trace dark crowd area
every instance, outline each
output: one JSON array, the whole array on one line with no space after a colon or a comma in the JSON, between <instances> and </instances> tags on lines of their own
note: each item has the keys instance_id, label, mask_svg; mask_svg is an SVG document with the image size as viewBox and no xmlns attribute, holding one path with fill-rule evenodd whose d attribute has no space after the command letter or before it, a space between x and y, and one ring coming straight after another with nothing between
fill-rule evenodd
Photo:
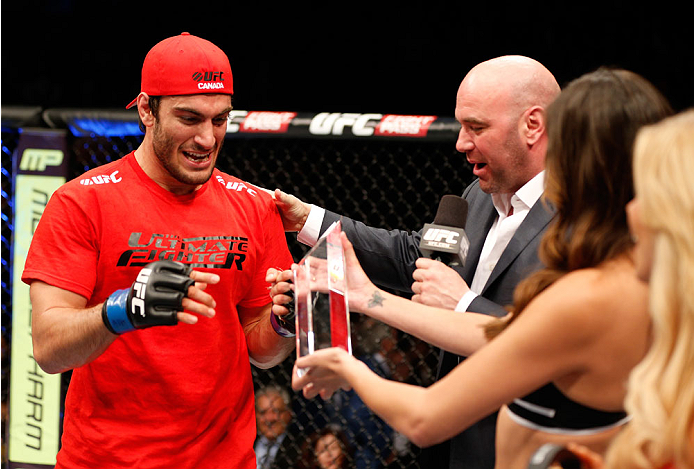
<instances>
[{"instance_id":1,"label":"dark crowd area","mask_svg":"<svg viewBox=\"0 0 694 469\"><path fill-rule=\"evenodd\" d=\"M611 0L599 2L549 2L539 4L442 1L424 2L294 2L274 4L251 2L158 2L59 0L53 2L29 0L2 3L2 104L48 108L123 108L139 91L140 66L147 51L157 40L186 31L217 43L229 55L234 75L236 109L305 112L372 112L453 116L455 89L470 68L485 59L508 54L521 54L537 59L552 71L561 85L603 65L631 69L653 82L678 110L694 106L694 93L691 88L694 50L685 4L678 2L640 3Z\"/></svg>"}]
</instances>

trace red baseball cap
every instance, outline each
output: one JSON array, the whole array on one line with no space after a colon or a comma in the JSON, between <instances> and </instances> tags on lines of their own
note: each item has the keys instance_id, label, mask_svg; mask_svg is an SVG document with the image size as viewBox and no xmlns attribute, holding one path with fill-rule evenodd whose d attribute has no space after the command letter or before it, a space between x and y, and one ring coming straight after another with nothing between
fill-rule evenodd
<instances>
[{"instance_id":1,"label":"red baseball cap","mask_svg":"<svg viewBox=\"0 0 694 469\"><path fill-rule=\"evenodd\" d=\"M184 31L179 35L162 40L151 49L145 58L142 69L141 86L141 91L151 96L162 96L185 95L207 93L233 94L233 79L230 64L227 56L220 48L208 41ZM127 109L135 105L137 101L137 97L125 107Z\"/></svg>"}]
</instances>

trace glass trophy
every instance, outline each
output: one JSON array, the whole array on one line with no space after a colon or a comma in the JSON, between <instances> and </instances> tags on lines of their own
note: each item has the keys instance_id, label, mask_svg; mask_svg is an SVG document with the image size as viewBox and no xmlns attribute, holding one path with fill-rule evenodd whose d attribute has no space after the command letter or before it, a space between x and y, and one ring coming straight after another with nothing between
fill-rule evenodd
<instances>
[{"instance_id":1,"label":"glass trophy","mask_svg":"<svg viewBox=\"0 0 694 469\"><path fill-rule=\"evenodd\" d=\"M345 274L344 252L340 237L341 225L338 220L329 228L310 251L302 259L294 271L294 295L296 318L297 357L301 357L312 353L317 350L332 347L340 347L352 354L350 331L349 310Z\"/></svg>"}]
</instances>

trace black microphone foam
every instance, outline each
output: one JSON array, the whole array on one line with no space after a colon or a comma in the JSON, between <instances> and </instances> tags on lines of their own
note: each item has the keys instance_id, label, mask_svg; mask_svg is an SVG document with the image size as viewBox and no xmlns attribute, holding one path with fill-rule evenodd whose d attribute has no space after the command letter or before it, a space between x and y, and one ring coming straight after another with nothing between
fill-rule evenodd
<instances>
[{"instance_id":1,"label":"black microphone foam","mask_svg":"<svg viewBox=\"0 0 694 469\"><path fill-rule=\"evenodd\" d=\"M458 228L464 228L468 212L468 201L459 196L449 194L443 196L438 207L436 215L433 224L442 225Z\"/></svg>"},{"instance_id":2,"label":"black microphone foam","mask_svg":"<svg viewBox=\"0 0 694 469\"><path fill-rule=\"evenodd\" d=\"M454 195L444 195L441 200L433 224L425 224L422 232L422 236L420 240L419 249L424 256L444 262L450 266L457 265L464 265L469 246L469 241L465 233L464 228L468 212L468 203L464 198Z\"/></svg>"}]
</instances>

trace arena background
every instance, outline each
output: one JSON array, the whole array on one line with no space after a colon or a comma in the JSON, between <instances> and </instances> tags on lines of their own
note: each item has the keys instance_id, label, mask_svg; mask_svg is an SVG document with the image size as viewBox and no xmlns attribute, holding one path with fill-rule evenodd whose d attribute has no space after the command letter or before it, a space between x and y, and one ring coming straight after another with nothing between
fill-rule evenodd
<instances>
[{"instance_id":1,"label":"arena background","mask_svg":"<svg viewBox=\"0 0 694 469\"><path fill-rule=\"evenodd\" d=\"M238 5L234 2L180 5L110 1L30 1L2 4L2 341L3 467L7 467L7 409L12 333L14 193L19 164L15 151L27 129L57 130L65 146L68 179L132 150L142 138L134 126L134 113L122 109L138 93L140 65L148 49L160 39L186 31L210 39L228 52L234 73L236 115L232 122L239 130L229 133L219 167L255 184L281 188L307 200L383 228L418 229L433 218L440 197L449 193L460 194L472 178L464 158L453 149L457 127L452 118L458 84L470 67L483 60L505 54L524 54L542 61L563 84L602 65L624 67L640 73L660 88L678 111L694 105L691 83L694 53L691 26L680 2L637 5L616 0L515 6L501 2L491 5L436 1L406 6L396 2L307 3L299 6ZM310 432L330 422L336 422L356 436L367 436L354 443L361 449L375 451L376 467L414 467L419 449L395 437L371 414L346 417L335 403L309 402L293 394L294 436L297 448ZM357 355L383 354L386 372L395 379L429 385L436 366L436 350L412 337L353 316L353 342ZM376 133L376 126L388 115L438 116L419 136ZM269 371L253 370L256 387L272 383L288 387L291 359ZM340 134L334 125L318 136L309 131L309 122L330 117L346 122ZM291 234L286 237L296 260L306 250ZM278 120L289 119L282 134L267 131ZM355 133L353 125L360 116L367 132ZM60 378L61 393L65 392L70 376L68 372ZM383 436L390 440L385 451L378 449ZM348 402L352 397L344 395L335 402ZM255 132L247 125L255 117Z\"/></svg>"}]
</instances>

